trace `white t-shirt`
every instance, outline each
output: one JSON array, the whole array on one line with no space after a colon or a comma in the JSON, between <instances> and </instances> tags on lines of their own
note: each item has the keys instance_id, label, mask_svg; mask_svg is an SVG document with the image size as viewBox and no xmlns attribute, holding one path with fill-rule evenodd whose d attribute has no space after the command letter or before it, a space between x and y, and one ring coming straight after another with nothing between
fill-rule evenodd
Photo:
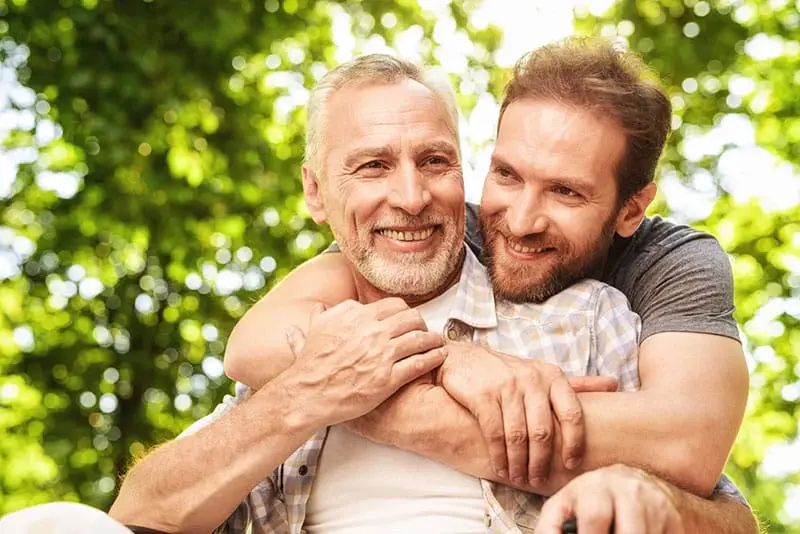
<instances>
[{"instance_id":1,"label":"white t-shirt","mask_svg":"<svg viewBox=\"0 0 800 534\"><path fill-rule=\"evenodd\" d=\"M410 452L372 442L354 434L340 424L330 428L321 456L307 506L304 528L309 534L372 534L377 532L452 533L471 533L484 532L484 503L480 481L476 478L459 472L444 465ZM418 307L430 331L443 332L451 306L457 290L457 284L440 296Z\"/></svg>"}]
</instances>

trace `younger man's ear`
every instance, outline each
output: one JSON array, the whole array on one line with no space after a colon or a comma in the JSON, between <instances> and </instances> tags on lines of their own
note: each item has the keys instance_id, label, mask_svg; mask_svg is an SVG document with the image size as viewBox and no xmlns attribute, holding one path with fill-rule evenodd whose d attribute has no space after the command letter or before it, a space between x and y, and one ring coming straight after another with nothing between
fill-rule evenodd
<instances>
[{"instance_id":1,"label":"younger man's ear","mask_svg":"<svg viewBox=\"0 0 800 534\"><path fill-rule=\"evenodd\" d=\"M657 187L655 183L651 182L625 202L617 216L615 229L616 233L622 237L630 237L636 231L643 219L646 211L648 207L653 200L657 191Z\"/></svg>"},{"instance_id":2,"label":"younger man's ear","mask_svg":"<svg viewBox=\"0 0 800 534\"><path fill-rule=\"evenodd\" d=\"M320 189L319 179L317 173L307 164L303 164L302 169L302 181L305 201L313 220L318 224L322 224L326 222L327 218L324 206L323 198Z\"/></svg>"}]
</instances>

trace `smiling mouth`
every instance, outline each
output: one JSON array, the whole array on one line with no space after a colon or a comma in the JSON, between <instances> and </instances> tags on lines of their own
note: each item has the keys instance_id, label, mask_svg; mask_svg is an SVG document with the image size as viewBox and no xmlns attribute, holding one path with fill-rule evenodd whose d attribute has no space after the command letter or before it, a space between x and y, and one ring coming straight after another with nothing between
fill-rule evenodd
<instances>
[{"instance_id":1,"label":"smiling mouth","mask_svg":"<svg viewBox=\"0 0 800 534\"><path fill-rule=\"evenodd\" d=\"M435 230L435 227L428 227L430 228L410 231L403 231L388 229L377 230L376 233L385 237L398 241L410 242L419 241L423 241L432 236Z\"/></svg>"},{"instance_id":2,"label":"smiling mouth","mask_svg":"<svg viewBox=\"0 0 800 534\"><path fill-rule=\"evenodd\" d=\"M506 240L507 243L510 249L518 253L523 254L536 254L554 251L556 249L552 247L530 247L524 246L518 242Z\"/></svg>"}]
</instances>

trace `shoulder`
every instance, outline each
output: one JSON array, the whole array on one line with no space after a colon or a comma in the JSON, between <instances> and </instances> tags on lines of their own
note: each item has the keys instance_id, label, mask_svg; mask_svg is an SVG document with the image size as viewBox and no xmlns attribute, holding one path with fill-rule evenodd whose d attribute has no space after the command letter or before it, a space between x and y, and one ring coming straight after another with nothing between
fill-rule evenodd
<instances>
[{"instance_id":1,"label":"shoulder","mask_svg":"<svg viewBox=\"0 0 800 534\"><path fill-rule=\"evenodd\" d=\"M705 232L657 217L646 219L632 237L626 240L618 240L610 256L605 280L625 294L636 310L643 296L655 290L668 288L672 285L687 289L688 277L695 280L718 281L720 277L726 280L731 279L731 268L727 254L714 236Z\"/></svg>"},{"instance_id":2,"label":"shoulder","mask_svg":"<svg viewBox=\"0 0 800 534\"><path fill-rule=\"evenodd\" d=\"M686 225L676 223L657 216L645 219L632 237L616 245L610 261L609 281L614 285L616 280L623 278L637 277L657 263L677 261L703 262L709 259L706 255L719 259L727 258L724 251L715 237L710 234Z\"/></svg>"}]
</instances>

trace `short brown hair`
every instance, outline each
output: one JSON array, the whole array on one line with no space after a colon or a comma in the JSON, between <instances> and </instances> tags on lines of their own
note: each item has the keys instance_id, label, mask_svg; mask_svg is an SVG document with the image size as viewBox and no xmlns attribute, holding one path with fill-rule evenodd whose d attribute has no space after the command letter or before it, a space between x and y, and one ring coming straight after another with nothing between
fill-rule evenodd
<instances>
[{"instance_id":1,"label":"short brown hair","mask_svg":"<svg viewBox=\"0 0 800 534\"><path fill-rule=\"evenodd\" d=\"M560 42L541 47L523 56L514 67L512 77L506 86L500 110L500 121L508 106L516 100L527 98L549 100L586 109L601 119L611 120L623 129L626 137L626 148L617 170L619 198L620 204L654 180L656 166L671 128L671 103L663 88L637 55L605 40L573 37Z\"/></svg>"}]
</instances>

